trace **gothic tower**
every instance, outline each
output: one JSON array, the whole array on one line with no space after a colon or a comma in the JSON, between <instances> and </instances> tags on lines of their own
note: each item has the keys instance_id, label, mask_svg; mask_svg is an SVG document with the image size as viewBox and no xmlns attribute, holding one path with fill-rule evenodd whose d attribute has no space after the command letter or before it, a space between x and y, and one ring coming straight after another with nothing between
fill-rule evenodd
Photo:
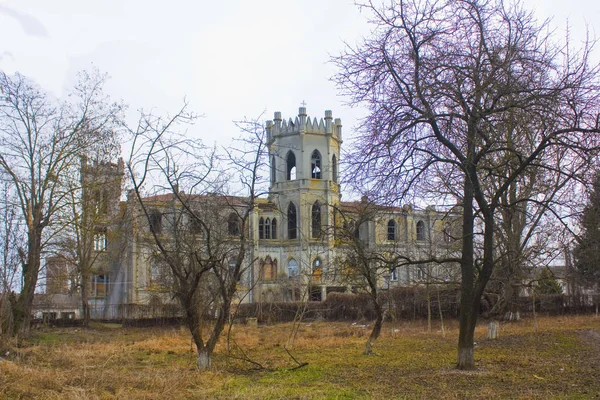
<instances>
[{"instance_id":1,"label":"gothic tower","mask_svg":"<svg viewBox=\"0 0 600 400\"><path fill-rule=\"evenodd\" d=\"M339 165L342 140L342 127L340 118L333 120L331 110L325 111L325 117L319 120L308 118L305 107L300 107L296 119L282 120L281 112L274 112L274 119L266 124L270 164L270 181L269 200L276 204L281 213L281 232L282 244L288 248L288 254L296 260L301 259L300 269L304 271L311 271L314 278L325 284L317 275L325 272L329 260L332 259L334 215L340 204Z\"/></svg>"}]
</instances>

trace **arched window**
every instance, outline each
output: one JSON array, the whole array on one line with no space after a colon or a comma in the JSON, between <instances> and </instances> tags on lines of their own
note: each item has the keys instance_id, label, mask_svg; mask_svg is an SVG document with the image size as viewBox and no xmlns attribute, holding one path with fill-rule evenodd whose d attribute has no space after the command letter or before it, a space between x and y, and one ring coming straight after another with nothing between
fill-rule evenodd
<instances>
[{"instance_id":1,"label":"arched window","mask_svg":"<svg viewBox=\"0 0 600 400\"><path fill-rule=\"evenodd\" d=\"M338 181L337 161L335 154L332 157L332 177L333 181L337 183Z\"/></svg>"},{"instance_id":2,"label":"arched window","mask_svg":"<svg viewBox=\"0 0 600 400\"><path fill-rule=\"evenodd\" d=\"M311 178L316 179L321 179L321 156L318 150L314 150L311 157Z\"/></svg>"},{"instance_id":3,"label":"arched window","mask_svg":"<svg viewBox=\"0 0 600 400\"><path fill-rule=\"evenodd\" d=\"M288 207L287 215L288 221L288 239L296 239L297 235L297 219L296 208L294 204L290 203Z\"/></svg>"},{"instance_id":4,"label":"arched window","mask_svg":"<svg viewBox=\"0 0 600 400\"><path fill-rule=\"evenodd\" d=\"M312 238L319 238L321 235L321 205L319 201L317 201L313 204L311 212L312 228Z\"/></svg>"},{"instance_id":5,"label":"arched window","mask_svg":"<svg viewBox=\"0 0 600 400\"><path fill-rule=\"evenodd\" d=\"M271 159L271 182L273 185L276 181L276 161L275 156L272 156Z\"/></svg>"},{"instance_id":6,"label":"arched window","mask_svg":"<svg viewBox=\"0 0 600 400\"><path fill-rule=\"evenodd\" d=\"M416 237L417 241L424 241L425 239L425 225L423 221L418 221L416 227Z\"/></svg>"},{"instance_id":7,"label":"arched window","mask_svg":"<svg viewBox=\"0 0 600 400\"><path fill-rule=\"evenodd\" d=\"M286 158L286 179L289 180L295 180L296 178L296 158L293 152L289 151Z\"/></svg>"},{"instance_id":8,"label":"arched window","mask_svg":"<svg viewBox=\"0 0 600 400\"><path fill-rule=\"evenodd\" d=\"M106 228L100 228L102 229L97 229L94 234L94 250L97 251L105 251L107 246L107 232Z\"/></svg>"},{"instance_id":9,"label":"arched window","mask_svg":"<svg viewBox=\"0 0 600 400\"><path fill-rule=\"evenodd\" d=\"M232 236L238 236L240 233L240 223L239 218L235 213L231 213L228 218L228 234Z\"/></svg>"},{"instance_id":10,"label":"arched window","mask_svg":"<svg viewBox=\"0 0 600 400\"><path fill-rule=\"evenodd\" d=\"M322 274L322 264L321 259L317 257L313 262L312 267L312 276L314 280L319 281L321 280Z\"/></svg>"},{"instance_id":11,"label":"arched window","mask_svg":"<svg viewBox=\"0 0 600 400\"><path fill-rule=\"evenodd\" d=\"M295 259L290 259L288 262L288 275L289 279L294 279L295 277L299 276L299 268L298 264Z\"/></svg>"},{"instance_id":12,"label":"arched window","mask_svg":"<svg viewBox=\"0 0 600 400\"><path fill-rule=\"evenodd\" d=\"M387 224L387 240L394 241L396 240L396 222L392 219L390 219Z\"/></svg>"},{"instance_id":13,"label":"arched window","mask_svg":"<svg viewBox=\"0 0 600 400\"><path fill-rule=\"evenodd\" d=\"M276 239L277 237L277 222L275 218L274 217L271 223L271 237L272 239Z\"/></svg>"},{"instance_id":14,"label":"arched window","mask_svg":"<svg viewBox=\"0 0 600 400\"><path fill-rule=\"evenodd\" d=\"M148 218L150 231L156 234L158 234L162 232L162 214L157 210L153 210L149 212Z\"/></svg>"},{"instance_id":15,"label":"arched window","mask_svg":"<svg viewBox=\"0 0 600 400\"><path fill-rule=\"evenodd\" d=\"M268 217L265 221L264 229L265 231L265 239L271 239L271 222L269 218Z\"/></svg>"},{"instance_id":16,"label":"arched window","mask_svg":"<svg viewBox=\"0 0 600 400\"><path fill-rule=\"evenodd\" d=\"M261 217L259 220L259 239L264 239L264 219Z\"/></svg>"}]
</instances>

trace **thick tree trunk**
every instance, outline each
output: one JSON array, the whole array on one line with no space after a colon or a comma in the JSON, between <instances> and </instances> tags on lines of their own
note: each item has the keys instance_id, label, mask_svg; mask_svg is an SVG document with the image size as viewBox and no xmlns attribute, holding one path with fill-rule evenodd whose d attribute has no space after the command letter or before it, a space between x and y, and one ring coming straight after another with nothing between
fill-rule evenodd
<instances>
[{"instance_id":1,"label":"thick tree trunk","mask_svg":"<svg viewBox=\"0 0 600 400\"><path fill-rule=\"evenodd\" d=\"M198 348L197 353L197 366L198 370L205 370L210 369L212 356L206 347L202 348Z\"/></svg>"},{"instance_id":2,"label":"thick tree trunk","mask_svg":"<svg viewBox=\"0 0 600 400\"><path fill-rule=\"evenodd\" d=\"M28 246L27 263L22 266L23 274L23 287L21 293L18 297L17 301L14 305L13 313L14 319L14 327L13 334L16 336L25 336L29 333L32 315L32 308L36 286L40 269L41 245L41 232L35 231L28 234Z\"/></svg>"},{"instance_id":3,"label":"thick tree trunk","mask_svg":"<svg viewBox=\"0 0 600 400\"><path fill-rule=\"evenodd\" d=\"M472 304L466 308L465 310L461 300L461 307L459 323L459 338L458 345L457 368L461 370L465 370L474 369L474 333L476 325L477 316L473 309Z\"/></svg>"},{"instance_id":4,"label":"thick tree trunk","mask_svg":"<svg viewBox=\"0 0 600 400\"><path fill-rule=\"evenodd\" d=\"M205 344L202 338L201 325L201 317L198 308L193 304L186 304L186 321L196 347L197 355L197 366L198 370L205 370L211 368L212 348L208 347L208 343Z\"/></svg>"}]
</instances>

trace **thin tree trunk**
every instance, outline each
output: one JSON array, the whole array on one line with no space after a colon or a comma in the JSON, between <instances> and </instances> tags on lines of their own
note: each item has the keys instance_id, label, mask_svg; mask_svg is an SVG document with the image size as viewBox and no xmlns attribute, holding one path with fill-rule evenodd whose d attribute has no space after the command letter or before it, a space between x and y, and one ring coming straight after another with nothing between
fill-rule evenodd
<instances>
[{"instance_id":1,"label":"thin tree trunk","mask_svg":"<svg viewBox=\"0 0 600 400\"><path fill-rule=\"evenodd\" d=\"M431 303L431 297L428 283L426 286L427 306L427 308L428 328L427 329L428 333L431 333L432 318Z\"/></svg>"},{"instance_id":2,"label":"thin tree trunk","mask_svg":"<svg viewBox=\"0 0 600 400\"><path fill-rule=\"evenodd\" d=\"M437 294L437 298L439 310L439 314L441 327L441 332L443 337L445 337L445 327L444 323L442 305L440 299L440 293L439 288L438 286Z\"/></svg>"},{"instance_id":3,"label":"thin tree trunk","mask_svg":"<svg viewBox=\"0 0 600 400\"><path fill-rule=\"evenodd\" d=\"M383 320L383 311L381 306L376 299L376 294L374 300L372 295L372 297L376 314L376 319L373 328L369 337L365 345L364 355L365 354L367 355L372 354L372 346L379 336L381 331Z\"/></svg>"},{"instance_id":4,"label":"thin tree trunk","mask_svg":"<svg viewBox=\"0 0 600 400\"><path fill-rule=\"evenodd\" d=\"M463 235L461 269L461 290L459 324L459 333L457 357L457 368L462 370L474 368L474 331L476 323L476 314L478 310L474 310L474 266L473 233L474 229L473 200L473 184L468 174L465 173L463 205Z\"/></svg>"},{"instance_id":5,"label":"thin tree trunk","mask_svg":"<svg viewBox=\"0 0 600 400\"><path fill-rule=\"evenodd\" d=\"M83 326L88 327L91 317L89 302L90 286L89 288L90 282L90 277L88 272L82 272L81 277L81 292L82 310L82 314Z\"/></svg>"}]
</instances>

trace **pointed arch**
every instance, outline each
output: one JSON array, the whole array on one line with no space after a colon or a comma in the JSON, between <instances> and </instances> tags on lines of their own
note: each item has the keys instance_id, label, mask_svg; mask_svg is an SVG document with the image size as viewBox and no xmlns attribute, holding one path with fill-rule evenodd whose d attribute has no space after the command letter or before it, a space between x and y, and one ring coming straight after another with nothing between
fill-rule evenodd
<instances>
[{"instance_id":1,"label":"pointed arch","mask_svg":"<svg viewBox=\"0 0 600 400\"><path fill-rule=\"evenodd\" d=\"M297 237L297 216L296 209L295 205L291 202L290 201L287 212L288 234L288 239L296 239Z\"/></svg>"},{"instance_id":2,"label":"pointed arch","mask_svg":"<svg viewBox=\"0 0 600 400\"><path fill-rule=\"evenodd\" d=\"M296 178L296 158L294 153L290 150L287 154L286 159L286 179L289 180L295 180Z\"/></svg>"},{"instance_id":3,"label":"pointed arch","mask_svg":"<svg viewBox=\"0 0 600 400\"><path fill-rule=\"evenodd\" d=\"M273 239L277 239L277 222L276 218L273 218L271 224L271 238Z\"/></svg>"},{"instance_id":4,"label":"pointed arch","mask_svg":"<svg viewBox=\"0 0 600 400\"><path fill-rule=\"evenodd\" d=\"M322 223L321 214L321 203L317 200L312 206L311 210L311 214L312 238L320 238L321 234Z\"/></svg>"},{"instance_id":5,"label":"pointed arch","mask_svg":"<svg viewBox=\"0 0 600 400\"><path fill-rule=\"evenodd\" d=\"M265 221L264 229L265 231L265 239L271 239L271 222L269 218L268 217Z\"/></svg>"},{"instance_id":6,"label":"pointed arch","mask_svg":"<svg viewBox=\"0 0 600 400\"><path fill-rule=\"evenodd\" d=\"M321 159L321 155L319 151L315 149L312 154L311 157L311 178L314 179L321 179L321 168L322 164Z\"/></svg>"}]
</instances>

